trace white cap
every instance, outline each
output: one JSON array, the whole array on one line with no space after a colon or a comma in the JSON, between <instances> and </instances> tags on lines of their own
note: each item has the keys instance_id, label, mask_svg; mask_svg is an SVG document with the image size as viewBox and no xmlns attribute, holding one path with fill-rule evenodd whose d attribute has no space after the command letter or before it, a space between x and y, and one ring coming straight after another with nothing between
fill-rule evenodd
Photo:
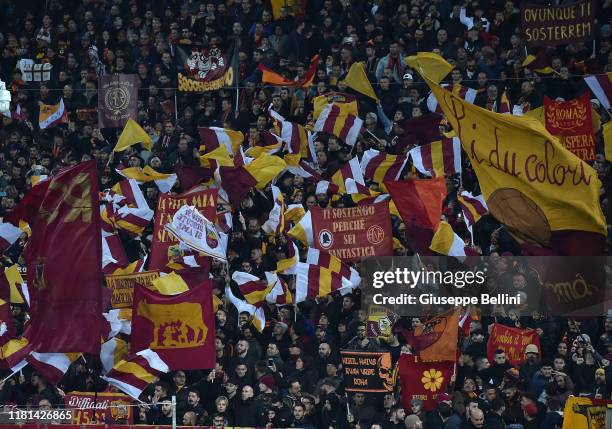
<instances>
[{"instance_id":1,"label":"white cap","mask_svg":"<svg viewBox=\"0 0 612 429\"><path fill-rule=\"evenodd\" d=\"M403 75L403 79L408 79L413 80L413 78L412 74L408 73L406 73Z\"/></svg>"}]
</instances>

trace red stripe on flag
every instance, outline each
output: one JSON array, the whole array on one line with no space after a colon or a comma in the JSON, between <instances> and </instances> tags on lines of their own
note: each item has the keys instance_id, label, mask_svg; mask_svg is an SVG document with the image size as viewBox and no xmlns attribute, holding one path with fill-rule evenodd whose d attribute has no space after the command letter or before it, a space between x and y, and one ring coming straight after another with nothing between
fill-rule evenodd
<instances>
[{"instance_id":1,"label":"red stripe on flag","mask_svg":"<svg viewBox=\"0 0 612 429\"><path fill-rule=\"evenodd\" d=\"M240 289L241 293L245 296L252 293L260 292L265 290L267 286L264 281L250 281L240 285Z\"/></svg>"},{"instance_id":2,"label":"red stripe on flag","mask_svg":"<svg viewBox=\"0 0 612 429\"><path fill-rule=\"evenodd\" d=\"M346 141L346 138L348 134L353 126L356 118L354 115L348 115L344 124L338 136L342 141Z\"/></svg>"},{"instance_id":3,"label":"red stripe on flag","mask_svg":"<svg viewBox=\"0 0 612 429\"><path fill-rule=\"evenodd\" d=\"M451 174L455 173L454 163L454 159L453 140L448 138L444 138L442 142L441 146L444 169L444 174Z\"/></svg>"},{"instance_id":4,"label":"red stripe on flag","mask_svg":"<svg viewBox=\"0 0 612 429\"><path fill-rule=\"evenodd\" d=\"M608 100L612 101L612 83L610 79L607 74L601 76L597 76L597 80L601 86Z\"/></svg>"},{"instance_id":5,"label":"red stripe on flag","mask_svg":"<svg viewBox=\"0 0 612 429\"><path fill-rule=\"evenodd\" d=\"M311 299L317 297L319 293L320 287L319 288L320 268L315 265L309 265L308 271L307 288L307 292L306 299Z\"/></svg>"},{"instance_id":6,"label":"red stripe on flag","mask_svg":"<svg viewBox=\"0 0 612 429\"><path fill-rule=\"evenodd\" d=\"M431 143L426 145L422 146L421 145L420 149L423 166L424 167L426 171L433 172L432 148L432 147Z\"/></svg>"},{"instance_id":7,"label":"red stripe on flag","mask_svg":"<svg viewBox=\"0 0 612 429\"><path fill-rule=\"evenodd\" d=\"M382 153L380 154L375 156L370 160L366 166L365 172L365 176L368 178L374 178L377 170L385 159L386 158L386 154Z\"/></svg>"},{"instance_id":8,"label":"red stripe on flag","mask_svg":"<svg viewBox=\"0 0 612 429\"><path fill-rule=\"evenodd\" d=\"M397 176L400 174L400 170L406 157L398 156L397 157L390 167L385 173L385 175L383 181L385 181L390 180L388 181L396 180Z\"/></svg>"},{"instance_id":9,"label":"red stripe on flag","mask_svg":"<svg viewBox=\"0 0 612 429\"><path fill-rule=\"evenodd\" d=\"M327 133L328 134L334 134L334 126L340 112L340 110L338 106L334 105L332 105L332 107L329 111L328 115L325 121L323 128L323 132Z\"/></svg>"}]
</instances>

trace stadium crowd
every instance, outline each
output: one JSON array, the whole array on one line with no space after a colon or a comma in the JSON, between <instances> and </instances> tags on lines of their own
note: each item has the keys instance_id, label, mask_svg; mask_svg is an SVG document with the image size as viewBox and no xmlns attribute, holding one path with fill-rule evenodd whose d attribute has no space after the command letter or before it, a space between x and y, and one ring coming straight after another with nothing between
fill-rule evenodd
<instances>
[{"instance_id":1,"label":"stadium crowd","mask_svg":"<svg viewBox=\"0 0 612 429\"><path fill-rule=\"evenodd\" d=\"M348 159L370 148L403 155L413 146L398 123L430 113L426 101L429 90L416 71L407 67L403 59L420 51L435 51L455 66L447 81L478 90L474 103L488 109L504 93L525 112L542 106L543 95L570 100L587 90L583 74L612 72L611 25L612 1L601 1L595 40L548 49L553 74L541 75L521 66L527 52L520 30L519 3L508 0L303 0L304 12L295 17L290 7L280 7L276 20L267 0L32 0L0 3L0 75L21 110L19 117L3 116L0 128L0 216L7 215L32 187L32 176L53 175L66 166L94 158L99 165L101 191L124 179L116 171L116 166L149 167L171 174L177 165L198 165L199 127L224 127L244 132L244 148L258 144L260 131L273 128L267 110L269 105L290 121L305 124L312 120L312 98L331 91L352 92L339 82L354 61L363 61L380 103L358 94L359 112L369 132L361 134L354 149L334 137L320 133L316 140L318 172L327 179ZM211 371L173 371L145 390L133 414L137 424L172 424L171 395L177 395L177 423L187 425L323 428L437 428L561 428L563 405L570 395L612 399L612 316L577 320L539 315L517 318L511 313L494 321L510 326L536 328L541 336L541 346L528 345L524 364L514 368L500 349L489 362L485 346L493 318L472 321L469 334L461 335L455 376L433 411L424 412L421 400L413 400L409 409L401 407L399 392L383 394L345 393L339 350L389 350L395 363L402 352L411 352L402 333L411 330L418 320L401 318L393 335L385 340L366 337L366 314L360 307L360 289L350 295L332 295L295 306L266 306L268 325L261 334L226 301L216 313L216 369ZM260 220L274 201L269 190L250 193L234 216L229 246L230 274L219 264L212 265L215 293L222 297L231 272L238 270L261 276L273 268L284 250L285 237L265 234ZM101 364L95 355L75 361L56 387L28 367L0 384L0 405L63 408L63 396L69 391L102 392L111 388L100 378ZM201 93L179 93L172 44L222 45L233 40L239 48L239 93L231 88ZM97 79L103 65L105 72L138 75L138 121L154 141L150 152L137 146L113 154L120 130L97 128ZM474 248L484 255L521 255L520 246L496 220L486 215L474 229ZM315 193L316 184L288 173L277 182L287 202L313 207L345 206L351 202ZM461 237L469 237L456 201L459 187L479 193L475 175L464 158L462 179L450 178L443 213ZM321 59L311 88L274 87L261 83L260 63L288 77L302 76L316 53ZM62 97L70 122L41 131L38 124L38 104L56 104ZM608 162L604 160L602 134L598 131L596 169L604 185L600 201L607 217L610 213L609 193L612 182ZM50 79L41 82L25 81L16 63L24 58L52 65ZM149 253L152 225L139 237L120 235L131 262ZM400 218L392 217L396 255L411 255ZM26 234L2 256L3 265L23 264L22 252ZM12 305L12 316L19 335L27 318L26 306ZM153 182L141 186L150 208L155 209L159 190ZM592 94L592 104L604 124L611 118ZM100 62L90 53L95 44ZM178 183L172 192L183 192Z\"/></svg>"}]
</instances>

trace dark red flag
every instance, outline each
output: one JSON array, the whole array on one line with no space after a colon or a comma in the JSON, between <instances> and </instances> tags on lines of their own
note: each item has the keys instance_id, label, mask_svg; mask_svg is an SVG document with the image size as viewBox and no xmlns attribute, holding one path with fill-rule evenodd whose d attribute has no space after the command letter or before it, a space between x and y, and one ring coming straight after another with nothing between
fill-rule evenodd
<instances>
[{"instance_id":1,"label":"dark red flag","mask_svg":"<svg viewBox=\"0 0 612 429\"><path fill-rule=\"evenodd\" d=\"M132 319L131 352L135 353L149 348L155 351L171 370L186 370L215 368L215 329L213 311L211 280L209 279L196 287L180 294L171 296L162 295L137 284L135 289L133 303Z\"/></svg>"},{"instance_id":2,"label":"dark red flag","mask_svg":"<svg viewBox=\"0 0 612 429\"><path fill-rule=\"evenodd\" d=\"M214 172L212 168L205 167L186 165L176 164L175 169L182 190L186 191L190 189L201 182L206 181L212 178Z\"/></svg>"},{"instance_id":3,"label":"dark red flag","mask_svg":"<svg viewBox=\"0 0 612 429\"><path fill-rule=\"evenodd\" d=\"M408 354L401 354L398 365L398 371L402 390L401 397L402 406L407 410L411 410L411 399L416 398L423 400L423 407L426 412L435 409L437 402L437 398L439 394L445 393L446 387L452 377L455 361L446 361L424 362L420 360L417 356Z\"/></svg>"},{"instance_id":4,"label":"dark red flag","mask_svg":"<svg viewBox=\"0 0 612 429\"><path fill-rule=\"evenodd\" d=\"M242 201L248 194L251 189L256 185L257 181L243 166L235 167L221 166L219 169L219 175L221 179L223 189L225 190L228 196L230 204L235 208L239 208Z\"/></svg>"},{"instance_id":5,"label":"dark red flag","mask_svg":"<svg viewBox=\"0 0 612 429\"><path fill-rule=\"evenodd\" d=\"M24 255L27 265L31 313L30 329L27 336L34 352L80 352L98 354L100 349L100 338L102 331L102 307L101 232L99 205L98 175L95 161L88 161L63 170L50 180L36 216L31 224L32 235L25 248Z\"/></svg>"},{"instance_id":6,"label":"dark red flag","mask_svg":"<svg viewBox=\"0 0 612 429\"><path fill-rule=\"evenodd\" d=\"M384 182L392 199L393 200L406 227L416 227L434 230L435 231L440 221L442 210L442 203L447 193L444 177L439 177L434 179L413 179L398 182L392 181L386 181Z\"/></svg>"}]
</instances>

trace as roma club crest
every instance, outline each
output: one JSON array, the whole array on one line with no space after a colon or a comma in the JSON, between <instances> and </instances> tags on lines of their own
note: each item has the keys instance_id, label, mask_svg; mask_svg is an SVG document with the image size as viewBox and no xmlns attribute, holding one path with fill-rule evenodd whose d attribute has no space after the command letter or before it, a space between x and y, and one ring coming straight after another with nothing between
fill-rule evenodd
<instances>
[{"instance_id":1,"label":"as roma club crest","mask_svg":"<svg viewBox=\"0 0 612 429\"><path fill-rule=\"evenodd\" d=\"M217 233L211 225L207 224L205 225L206 233L206 242L209 247L213 249L217 247L219 243Z\"/></svg>"},{"instance_id":2,"label":"as roma club crest","mask_svg":"<svg viewBox=\"0 0 612 429\"><path fill-rule=\"evenodd\" d=\"M121 115L128 107L130 103L130 93L128 90L127 86L123 84L118 84L120 85L112 86L106 91L104 99L105 106L107 110L111 111L113 115Z\"/></svg>"},{"instance_id":3,"label":"as roma club crest","mask_svg":"<svg viewBox=\"0 0 612 429\"><path fill-rule=\"evenodd\" d=\"M189 76L195 79L204 81L219 77L214 73L219 70L222 72L225 70L225 60L222 51L216 47L207 52L193 49L186 62L186 71L188 72Z\"/></svg>"}]
</instances>

